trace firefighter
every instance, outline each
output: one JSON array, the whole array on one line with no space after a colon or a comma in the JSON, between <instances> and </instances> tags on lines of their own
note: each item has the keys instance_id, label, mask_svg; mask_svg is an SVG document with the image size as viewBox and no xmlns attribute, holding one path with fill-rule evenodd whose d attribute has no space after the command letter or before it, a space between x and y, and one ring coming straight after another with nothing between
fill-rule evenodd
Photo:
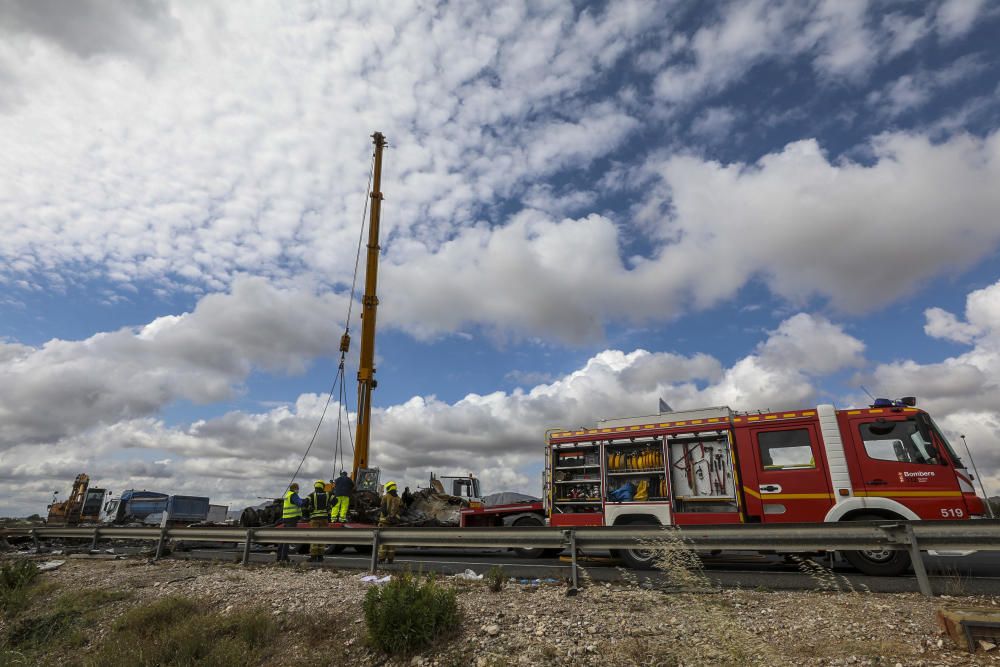
<instances>
[{"instance_id":1,"label":"firefighter","mask_svg":"<svg viewBox=\"0 0 1000 667\"><path fill-rule=\"evenodd\" d=\"M341 471L339 476L334 485L333 493L336 498L330 516L330 521L343 523L347 521L350 498L350 495L354 489L354 483L345 471Z\"/></svg>"},{"instance_id":2,"label":"firefighter","mask_svg":"<svg viewBox=\"0 0 1000 667\"><path fill-rule=\"evenodd\" d=\"M385 494L382 499L380 510L379 526L393 525L399 523L400 516L402 509L402 501L397 492L397 486L394 481L390 481L385 484ZM395 550L394 546L383 545L379 547L378 557L379 561L384 561L391 564L394 560Z\"/></svg>"},{"instance_id":3,"label":"firefighter","mask_svg":"<svg viewBox=\"0 0 1000 667\"><path fill-rule=\"evenodd\" d=\"M295 527L302 515L302 506L306 503L298 496L299 485L293 482L285 493L283 498L282 511L282 526L286 528ZM277 557L277 561L289 561L289 544L283 543L278 545Z\"/></svg>"},{"instance_id":4,"label":"firefighter","mask_svg":"<svg viewBox=\"0 0 1000 667\"><path fill-rule=\"evenodd\" d=\"M310 522L310 528L321 528L327 526L327 517L330 507L329 496L326 491L325 484L322 480L317 480L314 484L314 491L307 496L306 507ZM323 562L324 545L318 544L310 544L310 562Z\"/></svg>"}]
</instances>

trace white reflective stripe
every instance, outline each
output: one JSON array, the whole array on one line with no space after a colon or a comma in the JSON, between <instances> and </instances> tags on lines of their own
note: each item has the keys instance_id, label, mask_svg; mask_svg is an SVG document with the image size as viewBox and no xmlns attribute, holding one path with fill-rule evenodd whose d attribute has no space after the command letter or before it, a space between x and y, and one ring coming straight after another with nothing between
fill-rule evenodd
<instances>
[{"instance_id":1,"label":"white reflective stripe","mask_svg":"<svg viewBox=\"0 0 1000 667\"><path fill-rule=\"evenodd\" d=\"M964 493L971 493L975 495L976 491L971 482L971 479L967 470L963 468L956 468L956 475L960 489Z\"/></svg>"},{"instance_id":2,"label":"white reflective stripe","mask_svg":"<svg viewBox=\"0 0 1000 667\"><path fill-rule=\"evenodd\" d=\"M831 486L835 504L841 503L849 499L853 493L849 471L846 461L843 441L837 421L836 412L833 406L828 404L817 405L817 412L820 428L820 444L825 453ZM841 495L840 489L848 489L848 496Z\"/></svg>"}]
</instances>

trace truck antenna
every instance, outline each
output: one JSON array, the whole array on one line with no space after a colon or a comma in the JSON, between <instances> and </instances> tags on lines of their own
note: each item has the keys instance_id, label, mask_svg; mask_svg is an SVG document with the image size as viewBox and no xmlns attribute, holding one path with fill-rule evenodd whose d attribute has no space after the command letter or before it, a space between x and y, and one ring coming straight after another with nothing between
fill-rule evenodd
<instances>
[{"instance_id":1,"label":"truck antenna","mask_svg":"<svg viewBox=\"0 0 1000 667\"><path fill-rule=\"evenodd\" d=\"M874 402L875 398L867 388L863 385L859 385L859 386L869 397Z\"/></svg>"},{"instance_id":2,"label":"truck antenna","mask_svg":"<svg viewBox=\"0 0 1000 667\"><path fill-rule=\"evenodd\" d=\"M968 445L964 434L959 434L962 440L973 468L975 475L979 482L980 487L982 491L987 511L990 518L995 518L993 510L990 502L990 498L985 488L982 477L979 473L970 449Z\"/></svg>"}]
</instances>

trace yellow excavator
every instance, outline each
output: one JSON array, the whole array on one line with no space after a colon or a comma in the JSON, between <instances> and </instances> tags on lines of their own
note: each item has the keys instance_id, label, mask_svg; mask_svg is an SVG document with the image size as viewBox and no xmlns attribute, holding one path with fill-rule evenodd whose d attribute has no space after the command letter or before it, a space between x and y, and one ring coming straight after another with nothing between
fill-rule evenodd
<instances>
[{"instance_id":1,"label":"yellow excavator","mask_svg":"<svg viewBox=\"0 0 1000 667\"><path fill-rule=\"evenodd\" d=\"M89 488L90 479L87 474L83 473L77 475L73 483L71 493L66 500L59 502L53 501L47 508L48 512L46 523L53 526L72 526L84 523L96 523L99 519L100 512L106 491L100 488Z\"/></svg>"}]
</instances>

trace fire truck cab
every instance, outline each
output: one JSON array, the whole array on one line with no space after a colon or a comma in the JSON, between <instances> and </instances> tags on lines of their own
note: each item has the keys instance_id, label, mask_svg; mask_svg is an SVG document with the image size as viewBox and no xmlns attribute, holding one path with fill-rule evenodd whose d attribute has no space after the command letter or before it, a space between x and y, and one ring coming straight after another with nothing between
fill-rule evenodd
<instances>
[{"instance_id":1,"label":"fire truck cab","mask_svg":"<svg viewBox=\"0 0 1000 667\"><path fill-rule=\"evenodd\" d=\"M827 404L814 409L747 414L721 407L602 421L593 429L548 431L546 466L545 510L551 526L627 525L680 525L868 520L969 519L984 514L984 503L976 494L964 465L928 414L916 408L914 398L896 400L878 399L870 408L838 410ZM902 573L911 565L906 551L851 551L842 554L853 566L868 574L889 575ZM626 549L616 554L633 567L650 567L656 554L644 549Z\"/></svg>"}]
</instances>

